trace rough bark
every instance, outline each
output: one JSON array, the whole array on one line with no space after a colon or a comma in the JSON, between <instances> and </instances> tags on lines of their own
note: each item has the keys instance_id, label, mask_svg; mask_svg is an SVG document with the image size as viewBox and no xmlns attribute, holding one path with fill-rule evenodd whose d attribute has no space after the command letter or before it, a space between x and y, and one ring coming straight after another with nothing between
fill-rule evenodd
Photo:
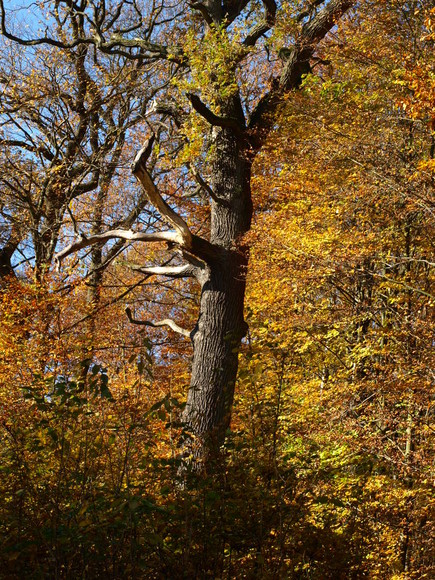
<instances>
[{"instance_id":1,"label":"rough bark","mask_svg":"<svg viewBox=\"0 0 435 580\"><path fill-rule=\"evenodd\" d=\"M12 257L19 245L21 238L19 230L14 223L11 227L11 231L8 239L0 249L0 287L4 285L5 280L11 277L15 277L15 273L12 264Z\"/></svg>"},{"instance_id":2,"label":"rough bark","mask_svg":"<svg viewBox=\"0 0 435 580\"><path fill-rule=\"evenodd\" d=\"M252 209L250 185L251 163L240 140L229 129L215 129L215 155L211 185L215 195L229 203L219 203L212 201L210 242L221 249L220 255L208 264L208 278L202 287L199 318L192 336L194 350L190 388L183 420L194 439L189 452L205 461L216 453L224 440L226 431L229 426L238 366L238 353L242 339L248 329L243 316L248 250L240 242L243 236L250 228Z\"/></svg>"}]
</instances>

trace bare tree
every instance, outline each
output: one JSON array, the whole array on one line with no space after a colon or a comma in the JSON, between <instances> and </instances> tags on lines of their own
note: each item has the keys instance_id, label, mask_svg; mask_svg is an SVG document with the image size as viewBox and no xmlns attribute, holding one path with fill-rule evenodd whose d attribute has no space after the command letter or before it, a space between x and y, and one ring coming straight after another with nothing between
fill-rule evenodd
<instances>
[{"instance_id":1,"label":"bare tree","mask_svg":"<svg viewBox=\"0 0 435 580\"><path fill-rule=\"evenodd\" d=\"M81 45L63 49L44 46L24 53L21 47L5 44L1 47L2 63L0 70L0 102L2 169L1 175L3 243L1 254L3 275L14 272L10 261L13 254L26 243L28 247L22 257L34 262L36 277L40 279L51 264L65 216L70 220L72 229L83 228L96 233L104 226L104 213L105 201L112 183L118 177L120 165L125 161L126 144L132 130L145 125L144 114L155 90L146 83L146 69L123 57L95 59L89 46ZM148 202L145 193L137 197L134 204L125 204L116 221L129 228ZM87 197L94 196L92 211L78 217L73 215L76 200ZM97 260L97 250L92 251L95 264L92 269L102 269L102 259ZM107 260L116 252L112 251Z\"/></svg>"}]
</instances>

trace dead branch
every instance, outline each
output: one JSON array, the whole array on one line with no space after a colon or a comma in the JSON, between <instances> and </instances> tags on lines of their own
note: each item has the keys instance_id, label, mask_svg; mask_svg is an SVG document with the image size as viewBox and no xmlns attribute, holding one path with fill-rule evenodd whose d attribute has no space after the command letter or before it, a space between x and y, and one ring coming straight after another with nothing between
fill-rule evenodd
<instances>
[{"instance_id":1,"label":"dead branch","mask_svg":"<svg viewBox=\"0 0 435 580\"><path fill-rule=\"evenodd\" d=\"M82 237L69 245L55 255L55 261L59 269L64 258L81 249L98 244L107 242L112 239L121 239L126 241L159 242L180 243L178 232L169 231L152 233L134 232L127 230L111 230L101 234L94 235L87 237Z\"/></svg>"},{"instance_id":2,"label":"dead branch","mask_svg":"<svg viewBox=\"0 0 435 580\"><path fill-rule=\"evenodd\" d=\"M172 319L166 319L156 322L149 321L145 320L141 321L133 318L130 308L127 307L125 310L130 322L133 324L147 326L157 328L166 326L170 328L175 332L187 338L190 338L190 332L176 324Z\"/></svg>"},{"instance_id":3,"label":"dead branch","mask_svg":"<svg viewBox=\"0 0 435 580\"><path fill-rule=\"evenodd\" d=\"M178 238L176 242L188 249L192 247L192 235L186 222L168 205L159 192L146 168L146 162L150 155L154 138L148 140L137 154L132 166L132 172L139 181L145 190L150 201L159 212L165 221L175 228Z\"/></svg>"},{"instance_id":4,"label":"dead branch","mask_svg":"<svg viewBox=\"0 0 435 580\"><path fill-rule=\"evenodd\" d=\"M149 267L134 266L131 268L135 271L148 275L159 275L177 279L177 278L196 277L196 272L197 268L193 267L190 263L186 265L178 266L172 266L163 267L165 266Z\"/></svg>"}]
</instances>

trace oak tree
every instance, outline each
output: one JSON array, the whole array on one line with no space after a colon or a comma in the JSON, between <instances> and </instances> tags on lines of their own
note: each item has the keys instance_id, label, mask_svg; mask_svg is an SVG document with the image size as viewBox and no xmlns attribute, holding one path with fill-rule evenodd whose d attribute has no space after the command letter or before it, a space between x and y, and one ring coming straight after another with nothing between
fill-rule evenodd
<instances>
[{"instance_id":1,"label":"oak tree","mask_svg":"<svg viewBox=\"0 0 435 580\"><path fill-rule=\"evenodd\" d=\"M121 56L156 72L155 83L163 87L156 94L154 106L148 113L155 134L163 116L171 119L157 144L153 145L153 136L140 151L133 164L133 173L140 182L152 203L170 229L148 232L117 229L83 236L56 254L59 262L80 249L113 240L148 243L163 242L178 253L180 260L176 266L149 267L142 270L150 275L173 277L195 277L201 288L198 321L190 334L193 350L191 380L183 421L194 440L187 453L204 462L214 455L224 440L230 417L238 366L238 352L247 328L243 313L249 251L242 238L250 229L252 219L251 174L254 159L274 127L276 113L284 99L297 89L315 61L319 44L353 4L353 0L278 3L273 0L259 2L207 0L203 2L189 1L175 5L134 0L130 2L109 2L105 0L61 0L41 4L58 26L34 37L14 33L5 4L1 2L1 27L4 38L28 47L49 46L61 49L69 48L88 55L101 53L114 58ZM195 223L195 214L187 215L182 198L165 199L165 191L147 165L149 159L159 154L160 147L166 147L177 175L172 178L188 187L189 182L196 181L210 205L208 228ZM172 321L164 321L175 331L187 333Z\"/></svg>"}]
</instances>

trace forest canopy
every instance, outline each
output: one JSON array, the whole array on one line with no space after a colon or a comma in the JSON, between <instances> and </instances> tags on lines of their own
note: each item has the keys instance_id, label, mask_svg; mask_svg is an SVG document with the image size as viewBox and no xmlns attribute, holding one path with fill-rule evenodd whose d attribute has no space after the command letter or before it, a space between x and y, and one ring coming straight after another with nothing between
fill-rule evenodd
<instances>
[{"instance_id":1,"label":"forest canopy","mask_svg":"<svg viewBox=\"0 0 435 580\"><path fill-rule=\"evenodd\" d=\"M435 2L431 0L213 0L172 2L168 0L0 0L0 320L0 578L93 578L430 579L435 572L434 496L435 116Z\"/></svg>"}]
</instances>

